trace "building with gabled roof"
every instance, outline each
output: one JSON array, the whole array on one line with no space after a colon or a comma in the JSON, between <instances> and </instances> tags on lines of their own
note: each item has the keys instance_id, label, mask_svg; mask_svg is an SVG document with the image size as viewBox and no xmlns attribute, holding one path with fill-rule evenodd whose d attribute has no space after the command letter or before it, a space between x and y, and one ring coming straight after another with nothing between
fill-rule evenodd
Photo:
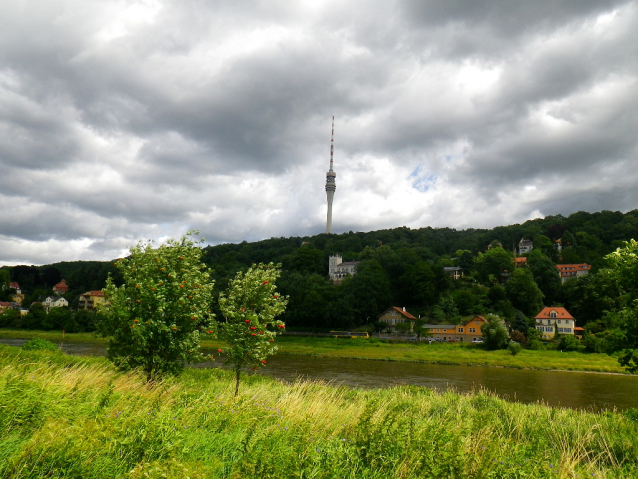
<instances>
[{"instance_id":1,"label":"building with gabled roof","mask_svg":"<svg viewBox=\"0 0 638 479\"><path fill-rule=\"evenodd\" d=\"M544 307L535 318L536 328L541 334L542 339L549 340L554 338L558 334L564 334L575 335L575 318L563 307Z\"/></svg>"},{"instance_id":2,"label":"building with gabled roof","mask_svg":"<svg viewBox=\"0 0 638 479\"><path fill-rule=\"evenodd\" d=\"M475 315L461 324L427 324L422 326L429 338L439 341L447 341L474 342L482 340L482 335L481 326L488 320L481 315Z\"/></svg>"},{"instance_id":3,"label":"building with gabled roof","mask_svg":"<svg viewBox=\"0 0 638 479\"><path fill-rule=\"evenodd\" d=\"M54 292L55 293L59 295L64 294L68 292L69 287L67 284L65 279L62 279L60 282L53 286L53 288L52 288Z\"/></svg>"},{"instance_id":4,"label":"building with gabled roof","mask_svg":"<svg viewBox=\"0 0 638 479\"><path fill-rule=\"evenodd\" d=\"M417 318L413 316L413 315L406 311L405 307L401 308L397 307L390 307L384 312L378 316L377 320L386 323L390 327L394 329L398 323L410 322L411 326L410 329L412 329L413 325L412 321L416 320Z\"/></svg>"}]
</instances>

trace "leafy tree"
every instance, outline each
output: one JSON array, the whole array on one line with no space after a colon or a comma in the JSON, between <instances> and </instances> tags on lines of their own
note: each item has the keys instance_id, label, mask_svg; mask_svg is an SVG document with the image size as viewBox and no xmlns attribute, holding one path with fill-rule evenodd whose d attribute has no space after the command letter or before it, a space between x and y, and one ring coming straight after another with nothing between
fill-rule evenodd
<instances>
[{"instance_id":1,"label":"leafy tree","mask_svg":"<svg viewBox=\"0 0 638 479\"><path fill-rule=\"evenodd\" d=\"M512 271L514 267L513 255L501 247L494 247L483 253L479 253L475 261L476 268L482 280L486 281L491 278L497 282L499 282L501 273L507 271Z\"/></svg>"},{"instance_id":2,"label":"leafy tree","mask_svg":"<svg viewBox=\"0 0 638 479\"><path fill-rule=\"evenodd\" d=\"M60 282L62 278L62 275L58 268L52 267L48 267L43 270L41 274L42 280L46 286L49 290L56 284Z\"/></svg>"},{"instance_id":3,"label":"leafy tree","mask_svg":"<svg viewBox=\"0 0 638 479\"><path fill-rule=\"evenodd\" d=\"M42 324L46 317L46 311L44 307L41 303L33 303L29 308L29 312L23 317L21 322L23 328L28 329L42 329Z\"/></svg>"},{"instance_id":4,"label":"leafy tree","mask_svg":"<svg viewBox=\"0 0 638 479\"><path fill-rule=\"evenodd\" d=\"M5 308L0 314L0 328L17 328L21 326L21 315L20 311L12 308Z\"/></svg>"},{"instance_id":5,"label":"leafy tree","mask_svg":"<svg viewBox=\"0 0 638 479\"><path fill-rule=\"evenodd\" d=\"M376 321L371 324L371 326L375 332L379 334L380 333L384 330L387 329L388 325L386 322L382 321Z\"/></svg>"},{"instance_id":6,"label":"leafy tree","mask_svg":"<svg viewBox=\"0 0 638 479\"><path fill-rule=\"evenodd\" d=\"M155 249L152 242L140 243L130 249L130 256L115 262L124 282L120 287L116 286L110 276L104 289L106 303L101 309L103 317L98 324L98 333L108 339L108 357L121 369L139 368L145 372L147 381L151 381L158 376L167 373L178 374L184 367L184 363L191 363L200 359L202 355L198 352L200 329L214 334L215 326L211 310L213 284L205 267L200 261L201 251L190 232L179 240L172 239Z\"/></svg>"},{"instance_id":7,"label":"leafy tree","mask_svg":"<svg viewBox=\"0 0 638 479\"><path fill-rule=\"evenodd\" d=\"M458 260L458 265L462 270L463 274L469 274L474 268L474 257L470 250L458 250L456 253Z\"/></svg>"},{"instance_id":8,"label":"leafy tree","mask_svg":"<svg viewBox=\"0 0 638 479\"><path fill-rule=\"evenodd\" d=\"M42 319L41 326L43 330L61 330L63 329L67 332L78 332L78 328L74 326L73 313L66 307L58 307L54 308L51 308L45 318Z\"/></svg>"},{"instance_id":9,"label":"leafy tree","mask_svg":"<svg viewBox=\"0 0 638 479\"><path fill-rule=\"evenodd\" d=\"M622 355L618 358L619 363L631 373L638 373L638 243L633 239L625 243L624 247L617 250L606 257L612 268L613 274L618 278L618 282L624 295L620 311L608 313L607 318L612 330L608 342L610 351L622 351Z\"/></svg>"},{"instance_id":10,"label":"leafy tree","mask_svg":"<svg viewBox=\"0 0 638 479\"><path fill-rule=\"evenodd\" d=\"M432 312L432 316L436 323L441 323L444 321L451 321L459 316L459 311L456 305L454 299L450 296L442 297L437 305L433 308Z\"/></svg>"},{"instance_id":11,"label":"leafy tree","mask_svg":"<svg viewBox=\"0 0 638 479\"><path fill-rule=\"evenodd\" d=\"M564 351L578 351L581 347L580 342L575 336L566 334L559 334L558 338L554 338L557 342L557 346L559 350Z\"/></svg>"},{"instance_id":12,"label":"leafy tree","mask_svg":"<svg viewBox=\"0 0 638 479\"><path fill-rule=\"evenodd\" d=\"M580 325L585 326L591 322L601 321L605 316L605 311L617 311L622 305L622 292L618 275L611 269L602 269L597 272L567 280L563 286L563 295L565 302L565 306L578 321Z\"/></svg>"},{"instance_id":13,"label":"leafy tree","mask_svg":"<svg viewBox=\"0 0 638 479\"><path fill-rule=\"evenodd\" d=\"M481 330L484 342L484 346L488 349L493 350L506 348L509 341L509 334L507 329L501 318L498 316L493 314L486 315L487 321L481 326Z\"/></svg>"},{"instance_id":14,"label":"leafy tree","mask_svg":"<svg viewBox=\"0 0 638 479\"><path fill-rule=\"evenodd\" d=\"M285 326L283 322L275 318L284 312L287 304L287 299L277 293L275 282L280 275L279 266L271 263L254 265L245 273L239 272L231 282L227 292L220 294L219 305L226 322L219 323L219 337L228 344L226 351L227 361L232 367L235 373L235 396L238 396L241 370L251 365L255 368L266 365L266 358L276 352L277 348L273 343L278 330L283 330Z\"/></svg>"},{"instance_id":15,"label":"leafy tree","mask_svg":"<svg viewBox=\"0 0 638 479\"><path fill-rule=\"evenodd\" d=\"M524 333L516 330L512 330L510 333L510 339L518 344L522 346L526 346L527 342L527 338Z\"/></svg>"},{"instance_id":16,"label":"leafy tree","mask_svg":"<svg viewBox=\"0 0 638 479\"><path fill-rule=\"evenodd\" d=\"M529 328L529 322L527 318L519 309L515 311L514 319L511 324L512 330L521 332L521 333L525 334Z\"/></svg>"},{"instance_id":17,"label":"leafy tree","mask_svg":"<svg viewBox=\"0 0 638 479\"><path fill-rule=\"evenodd\" d=\"M534 250L528 257L529 270L531 271L534 280L544 296L544 301L546 305L554 305L562 300L562 284L559 272L554 262L548 257L541 254L538 250Z\"/></svg>"},{"instance_id":18,"label":"leafy tree","mask_svg":"<svg viewBox=\"0 0 638 479\"><path fill-rule=\"evenodd\" d=\"M418 261L415 265L407 265L405 274L400 278L401 290L401 297L403 304L415 304L427 306L434 304L437 300L440 292L438 286L437 276L434 269L434 266L423 261Z\"/></svg>"},{"instance_id":19,"label":"leafy tree","mask_svg":"<svg viewBox=\"0 0 638 479\"><path fill-rule=\"evenodd\" d=\"M357 273L353 276L344 279L341 286L343 297L351 295L350 301L348 301L353 309L356 316L355 321L355 326L363 323L367 317L375 317L392 305L392 296L390 283L386 273L380 263L376 260L371 260L360 263Z\"/></svg>"},{"instance_id":20,"label":"leafy tree","mask_svg":"<svg viewBox=\"0 0 638 479\"><path fill-rule=\"evenodd\" d=\"M325 274L324 259L325 254L321 250L314 248L309 245L303 245L293 253L284 258L283 263L286 269L297 271L308 274L316 274L323 275Z\"/></svg>"},{"instance_id":21,"label":"leafy tree","mask_svg":"<svg viewBox=\"0 0 638 479\"><path fill-rule=\"evenodd\" d=\"M523 312L526 316L533 317L543 308L543 294L536 284L530 271L523 269L518 269L511 274L510 278L506 284L505 289L507 297L515 308Z\"/></svg>"}]
</instances>

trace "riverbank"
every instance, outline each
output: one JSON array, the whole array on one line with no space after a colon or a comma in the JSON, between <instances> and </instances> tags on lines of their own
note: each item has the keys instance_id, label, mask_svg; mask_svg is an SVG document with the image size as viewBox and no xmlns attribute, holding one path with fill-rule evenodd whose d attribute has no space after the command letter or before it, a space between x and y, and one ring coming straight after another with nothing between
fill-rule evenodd
<instances>
[{"instance_id":1,"label":"riverbank","mask_svg":"<svg viewBox=\"0 0 638 479\"><path fill-rule=\"evenodd\" d=\"M215 369L189 371L149 388L138 375L118 372L103 358L73 357L0 346L0 462L1 478L80 477L86 479L184 477L194 479L240 477L280 478L305 477L326 478L513 477L636 477L638 473L638 424L635 412L603 414L506 402L486 393L472 394L439 393L425 388L401 387L383 390L361 390L308 382L286 384L260 376L244 376L238 399L233 398L232 372Z\"/></svg>"},{"instance_id":2,"label":"riverbank","mask_svg":"<svg viewBox=\"0 0 638 479\"><path fill-rule=\"evenodd\" d=\"M276 339L280 354L356 359L417 362L437 364L501 367L507 368L594 372L603 373L625 373L615 357L604 354L572 352L523 350L514 357L507 350L487 351L480 345L457 343L432 343L420 342L392 343L375 339L340 339L320 337L296 336L283 334ZM59 343L63 339L60 332L0 330L0 338L15 339L29 339L37 337ZM64 334L64 341L85 343L106 344L105 340L97 337L92 333ZM214 350L225 346L221 341L203 339L202 348Z\"/></svg>"}]
</instances>

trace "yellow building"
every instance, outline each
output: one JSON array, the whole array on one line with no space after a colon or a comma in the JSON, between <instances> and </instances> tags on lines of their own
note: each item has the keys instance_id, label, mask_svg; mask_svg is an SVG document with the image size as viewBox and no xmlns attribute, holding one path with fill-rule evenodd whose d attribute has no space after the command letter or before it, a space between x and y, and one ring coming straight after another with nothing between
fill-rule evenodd
<instances>
[{"instance_id":1,"label":"yellow building","mask_svg":"<svg viewBox=\"0 0 638 479\"><path fill-rule=\"evenodd\" d=\"M438 341L476 342L482 339L481 327L487 320L483 317L478 315L461 324L427 324L422 327L427 332L428 336Z\"/></svg>"},{"instance_id":2,"label":"yellow building","mask_svg":"<svg viewBox=\"0 0 638 479\"><path fill-rule=\"evenodd\" d=\"M83 309L91 311L95 310L98 305L105 302L104 293L101 291L91 291L80 295L78 303L78 309Z\"/></svg>"},{"instance_id":3,"label":"yellow building","mask_svg":"<svg viewBox=\"0 0 638 479\"><path fill-rule=\"evenodd\" d=\"M535 317L536 325L536 329L541 332L542 339L547 340L551 340L558 334L565 334L574 335L575 331L575 320L567 310L563 307L546 307Z\"/></svg>"}]
</instances>

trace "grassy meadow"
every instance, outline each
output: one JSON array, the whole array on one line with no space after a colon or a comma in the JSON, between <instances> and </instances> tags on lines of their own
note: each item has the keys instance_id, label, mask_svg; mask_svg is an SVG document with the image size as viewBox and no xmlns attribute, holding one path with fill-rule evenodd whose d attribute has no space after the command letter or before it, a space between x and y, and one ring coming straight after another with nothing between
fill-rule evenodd
<instances>
[{"instance_id":1,"label":"grassy meadow","mask_svg":"<svg viewBox=\"0 0 638 479\"><path fill-rule=\"evenodd\" d=\"M189 369L182 375L148 387L138 374L117 372L105 359L72 357L60 353L24 351L16 347L0 346L0 477L8 479L27 478L169 478L192 479L217 478L479 478L621 478L638 476L638 416L637 411L596 413L506 402L486 393L468 394L440 393L423 388L407 387L379 390L359 390L313 382L286 384L261 376L245 376L238 399L233 397L232 373L216 369Z\"/></svg>"},{"instance_id":2,"label":"grassy meadow","mask_svg":"<svg viewBox=\"0 0 638 479\"><path fill-rule=\"evenodd\" d=\"M288 335L277 337L278 354L303 355L327 357L395 361L406 361L458 365L467 365L554 370L587 371L613 373L624 373L615 357L603 354L572 352L563 352L551 350L523 350L514 357L508 350L492 351L485 351L481 345L458 343L397 342L393 343L376 339L342 339ZM0 331L0 338L29 339L36 337L59 343L62 338L61 332L4 330ZM106 344L105 340L98 338L92 333L65 334L65 340L71 342L90 342ZM224 348L224 344L220 341L203 339L202 347L210 349Z\"/></svg>"}]
</instances>

